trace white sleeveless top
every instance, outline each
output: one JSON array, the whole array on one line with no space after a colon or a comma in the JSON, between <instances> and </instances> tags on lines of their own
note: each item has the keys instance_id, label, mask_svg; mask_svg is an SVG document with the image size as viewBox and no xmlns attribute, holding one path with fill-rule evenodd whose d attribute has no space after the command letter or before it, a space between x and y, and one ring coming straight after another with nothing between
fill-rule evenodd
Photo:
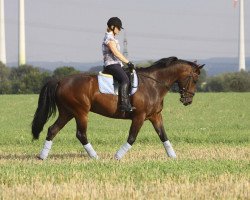
<instances>
[{"instance_id":1,"label":"white sleeveless top","mask_svg":"<svg viewBox=\"0 0 250 200\"><path fill-rule=\"evenodd\" d=\"M115 56L112 52L107 45L110 41L115 41L117 49L118 49L119 52L120 50L119 40L118 42L117 38L116 40L112 32L106 32L103 40L102 46L103 58L104 62L104 66L106 66L114 64L121 64L119 65L123 66L122 62L116 57Z\"/></svg>"}]
</instances>

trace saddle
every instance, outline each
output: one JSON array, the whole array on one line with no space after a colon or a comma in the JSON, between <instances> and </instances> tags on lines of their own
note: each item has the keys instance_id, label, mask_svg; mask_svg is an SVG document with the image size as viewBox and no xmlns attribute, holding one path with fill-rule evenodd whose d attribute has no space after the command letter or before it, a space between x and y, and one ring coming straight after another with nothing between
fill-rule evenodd
<instances>
[{"instance_id":1,"label":"saddle","mask_svg":"<svg viewBox=\"0 0 250 200\"><path fill-rule=\"evenodd\" d=\"M108 94L118 95L119 93L119 84L117 80L113 78L113 76L109 74L107 74L102 71L100 71L98 75L98 80L99 90L101 93ZM135 70L134 69L132 73L128 70L125 70L126 73L129 78L130 82L129 91L129 95L133 95L137 90L138 86L138 78Z\"/></svg>"}]
</instances>

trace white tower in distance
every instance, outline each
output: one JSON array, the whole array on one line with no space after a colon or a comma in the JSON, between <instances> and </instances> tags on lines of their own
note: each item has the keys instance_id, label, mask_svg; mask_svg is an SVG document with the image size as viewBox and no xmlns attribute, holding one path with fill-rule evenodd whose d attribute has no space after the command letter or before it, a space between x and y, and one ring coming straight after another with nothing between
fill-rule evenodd
<instances>
[{"instance_id":1,"label":"white tower in distance","mask_svg":"<svg viewBox=\"0 0 250 200\"><path fill-rule=\"evenodd\" d=\"M4 0L0 0L0 61L4 64L6 64L6 52L5 35L5 21L4 16L5 18L4 13Z\"/></svg>"},{"instance_id":2,"label":"white tower in distance","mask_svg":"<svg viewBox=\"0 0 250 200\"><path fill-rule=\"evenodd\" d=\"M19 0L19 62L19 66L26 64L26 60L25 43L25 15L24 0Z\"/></svg>"},{"instance_id":3,"label":"white tower in distance","mask_svg":"<svg viewBox=\"0 0 250 200\"><path fill-rule=\"evenodd\" d=\"M240 14L239 19L239 71L244 71L246 70L245 61L245 42L244 25L244 0L239 0L240 7L239 10L240 8L239 16Z\"/></svg>"},{"instance_id":4,"label":"white tower in distance","mask_svg":"<svg viewBox=\"0 0 250 200\"><path fill-rule=\"evenodd\" d=\"M124 34L123 47L123 54L128 60L128 53L127 46L128 42L127 44L126 32L124 30Z\"/></svg>"}]
</instances>

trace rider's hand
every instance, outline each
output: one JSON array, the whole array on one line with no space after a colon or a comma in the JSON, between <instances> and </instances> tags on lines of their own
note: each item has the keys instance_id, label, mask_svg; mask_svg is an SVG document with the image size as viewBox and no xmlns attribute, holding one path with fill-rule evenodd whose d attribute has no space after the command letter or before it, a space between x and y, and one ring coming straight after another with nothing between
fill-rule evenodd
<instances>
[{"instance_id":1,"label":"rider's hand","mask_svg":"<svg viewBox=\"0 0 250 200\"><path fill-rule=\"evenodd\" d=\"M135 69L135 65L131 62L129 61L127 64L128 67L131 72Z\"/></svg>"}]
</instances>

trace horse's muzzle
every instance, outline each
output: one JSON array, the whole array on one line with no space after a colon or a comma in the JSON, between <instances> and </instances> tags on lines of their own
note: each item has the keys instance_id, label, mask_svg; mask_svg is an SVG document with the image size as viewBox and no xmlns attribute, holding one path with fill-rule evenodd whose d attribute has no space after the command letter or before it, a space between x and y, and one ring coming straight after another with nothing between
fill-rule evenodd
<instances>
[{"instance_id":1,"label":"horse's muzzle","mask_svg":"<svg viewBox=\"0 0 250 200\"><path fill-rule=\"evenodd\" d=\"M183 104L184 105L186 106L191 104L192 102L192 97L181 97L180 100Z\"/></svg>"}]
</instances>

